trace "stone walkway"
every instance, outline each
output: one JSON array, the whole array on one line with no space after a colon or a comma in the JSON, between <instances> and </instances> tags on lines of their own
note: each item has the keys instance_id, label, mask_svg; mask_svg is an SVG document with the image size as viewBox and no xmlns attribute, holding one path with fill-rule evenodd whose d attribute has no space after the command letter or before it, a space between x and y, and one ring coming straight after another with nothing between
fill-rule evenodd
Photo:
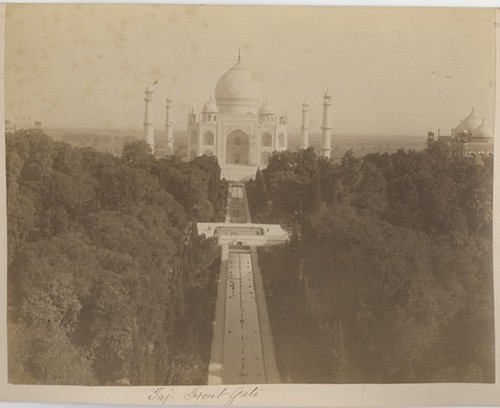
<instances>
[{"instance_id":1,"label":"stone walkway","mask_svg":"<svg viewBox=\"0 0 500 408\"><path fill-rule=\"evenodd\" d=\"M222 245L221 271L219 277L215 319L209 371L208 384L217 384L276 383L280 382L274 355L274 350L264 291L255 247L236 245ZM229 188L226 222L251 223L243 184L231 184Z\"/></svg>"}]
</instances>

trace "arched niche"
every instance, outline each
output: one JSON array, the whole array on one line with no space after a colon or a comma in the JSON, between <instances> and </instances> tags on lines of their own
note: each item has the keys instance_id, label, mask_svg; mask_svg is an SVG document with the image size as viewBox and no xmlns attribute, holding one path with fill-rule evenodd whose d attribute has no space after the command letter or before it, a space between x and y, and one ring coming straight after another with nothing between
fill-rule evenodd
<instances>
[{"instance_id":1,"label":"arched niche","mask_svg":"<svg viewBox=\"0 0 500 408\"><path fill-rule=\"evenodd\" d=\"M204 134L204 144L207 145L214 145L214 136L213 132L210 131L206 131Z\"/></svg>"},{"instance_id":2,"label":"arched niche","mask_svg":"<svg viewBox=\"0 0 500 408\"><path fill-rule=\"evenodd\" d=\"M284 147L285 145L285 135L282 133L281 132L278 136L278 146L280 147Z\"/></svg>"},{"instance_id":3,"label":"arched niche","mask_svg":"<svg viewBox=\"0 0 500 408\"><path fill-rule=\"evenodd\" d=\"M269 133L267 132L262 135L262 146L267 147L271 147L272 145L272 135Z\"/></svg>"}]
</instances>

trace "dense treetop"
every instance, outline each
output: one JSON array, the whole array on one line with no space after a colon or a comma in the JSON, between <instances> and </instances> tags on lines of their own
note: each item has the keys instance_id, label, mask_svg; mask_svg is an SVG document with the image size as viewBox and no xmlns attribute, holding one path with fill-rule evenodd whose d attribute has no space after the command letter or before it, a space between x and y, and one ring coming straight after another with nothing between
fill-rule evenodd
<instances>
[{"instance_id":1,"label":"dense treetop","mask_svg":"<svg viewBox=\"0 0 500 408\"><path fill-rule=\"evenodd\" d=\"M283 375L296 382L411 382L454 381L494 382L494 352L492 246L492 200L493 162L487 157L482 167L467 159L455 158L436 146L421 152L401 150L393 154L370 154L358 159L348 152L338 164L315 155L312 149L272 154L268 167L246 185L254 219L277 220L290 225L293 231L291 242L286 248L262 249L260 255L279 363ZM297 319L284 319L293 314Z\"/></svg>"},{"instance_id":2,"label":"dense treetop","mask_svg":"<svg viewBox=\"0 0 500 408\"><path fill-rule=\"evenodd\" d=\"M215 291L214 281L219 251L215 241L197 236L196 221L219 220L224 211L226 188L220 177L220 169L214 158L202 157L186 164L177 158L154 160L145 141L125 145L121 158L99 153L89 148L73 148L67 144L55 142L40 131L26 130L7 135L8 260L9 342L9 380L15 383L70 384L109 384L122 383L141 384L204 383L206 379Z\"/></svg>"}]
</instances>

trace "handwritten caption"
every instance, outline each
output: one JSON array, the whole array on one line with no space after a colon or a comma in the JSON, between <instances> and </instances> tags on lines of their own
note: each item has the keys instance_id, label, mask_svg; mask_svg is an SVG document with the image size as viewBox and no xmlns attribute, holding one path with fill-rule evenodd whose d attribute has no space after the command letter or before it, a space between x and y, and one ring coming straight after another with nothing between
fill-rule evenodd
<instances>
[{"instance_id":1,"label":"handwritten caption","mask_svg":"<svg viewBox=\"0 0 500 408\"><path fill-rule=\"evenodd\" d=\"M162 405L177 401L179 397L184 400L190 402L202 401L207 402L211 400L220 402L223 406L230 406L238 402L243 402L247 403L253 399L258 398L260 393L262 392L262 388L255 386L248 387L244 386L235 386L233 387L223 387L220 391L206 390L200 387L196 387L188 390L189 391L165 387L156 387L148 396L148 400L156 402Z\"/></svg>"}]
</instances>

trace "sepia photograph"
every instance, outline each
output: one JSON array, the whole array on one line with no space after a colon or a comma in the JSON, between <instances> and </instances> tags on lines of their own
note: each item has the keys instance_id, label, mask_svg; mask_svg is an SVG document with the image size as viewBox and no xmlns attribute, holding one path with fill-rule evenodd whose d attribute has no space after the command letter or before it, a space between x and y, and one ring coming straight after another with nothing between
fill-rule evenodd
<instances>
[{"instance_id":1,"label":"sepia photograph","mask_svg":"<svg viewBox=\"0 0 500 408\"><path fill-rule=\"evenodd\" d=\"M277 385L357 385L474 384L489 387L496 385L493 196L496 73L498 12L492 8L359 7L102 4L6 4L5 9L4 164L6 217L2 293L7 298L3 310L6 384L12 396L18 386L93 386L88 389L143 390L145 404L194 404L248 405L279 400ZM188 386L178 398L176 386Z\"/></svg>"}]
</instances>

